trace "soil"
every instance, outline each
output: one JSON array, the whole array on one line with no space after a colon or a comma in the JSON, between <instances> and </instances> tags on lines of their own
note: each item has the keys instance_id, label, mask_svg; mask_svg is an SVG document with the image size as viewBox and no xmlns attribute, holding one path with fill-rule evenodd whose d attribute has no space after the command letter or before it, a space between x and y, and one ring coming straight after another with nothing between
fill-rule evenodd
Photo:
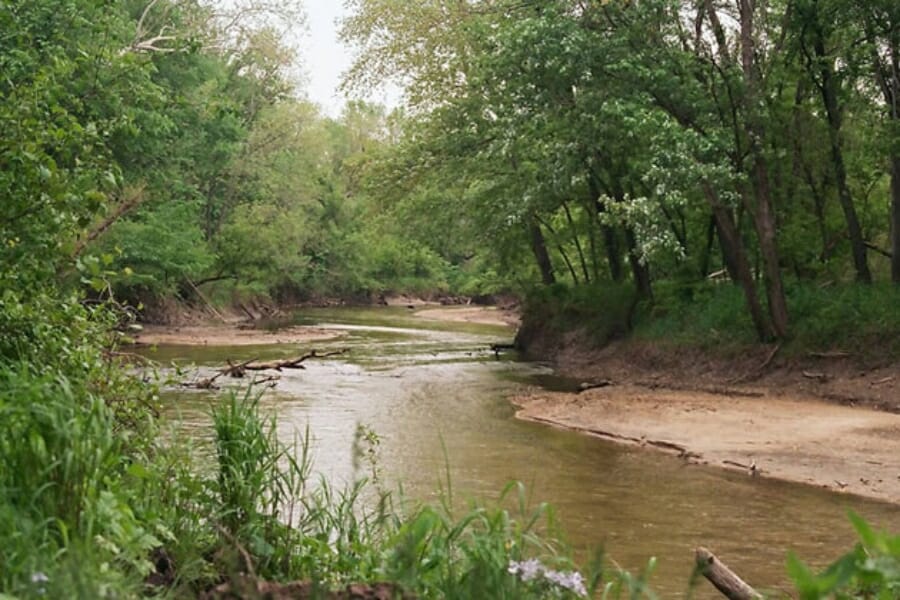
<instances>
[{"instance_id":1,"label":"soil","mask_svg":"<svg viewBox=\"0 0 900 600\"><path fill-rule=\"evenodd\" d=\"M588 351L576 338L553 353L559 373L584 384L602 386L575 393L535 390L514 398L519 418L546 423L621 442L677 454L690 462L743 470L752 475L768 476L900 503L900 365L893 363L873 364L839 353L784 358L774 347L755 347L737 356L716 357L702 351L636 341L616 342L601 350Z\"/></svg>"},{"instance_id":2,"label":"soil","mask_svg":"<svg viewBox=\"0 0 900 600\"><path fill-rule=\"evenodd\" d=\"M336 330L305 326L274 330L245 328L238 324L207 324L179 327L144 325L142 331L133 336L137 344L158 345L196 345L235 346L285 344L303 344L340 338L345 333Z\"/></svg>"}]
</instances>

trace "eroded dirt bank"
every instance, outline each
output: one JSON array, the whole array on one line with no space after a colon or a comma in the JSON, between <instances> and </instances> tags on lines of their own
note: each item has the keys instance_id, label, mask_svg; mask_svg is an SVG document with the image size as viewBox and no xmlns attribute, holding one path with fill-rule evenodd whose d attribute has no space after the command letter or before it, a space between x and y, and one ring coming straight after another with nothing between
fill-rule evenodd
<instances>
[{"instance_id":1,"label":"eroded dirt bank","mask_svg":"<svg viewBox=\"0 0 900 600\"><path fill-rule=\"evenodd\" d=\"M519 418L559 426L623 443L632 444L680 455L687 461L746 471L749 476L766 476L810 484L900 503L900 370L895 363L865 364L841 353L781 358L774 347L754 349L740 356L712 357L705 353L634 342L620 342L598 351L586 351L576 343L554 353L559 371L577 381L604 386L575 393L534 390L513 399Z\"/></svg>"}]
</instances>

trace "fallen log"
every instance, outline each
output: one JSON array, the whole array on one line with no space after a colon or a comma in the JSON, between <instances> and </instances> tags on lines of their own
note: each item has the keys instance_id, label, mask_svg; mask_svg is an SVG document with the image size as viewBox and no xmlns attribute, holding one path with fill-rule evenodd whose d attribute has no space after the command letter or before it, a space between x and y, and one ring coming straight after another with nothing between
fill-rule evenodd
<instances>
[{"instance_id":1,"label":"fallen log","mask_svg":"<svg viewBox=\"0 0 900 600\"><path fill-rule=\"evenodd\" d=\"M755 590L731 570L706 548L698 547L695 553L697 569L719 591L730 600L752 600L763 599L762 595Z\"/></svg>"}]
</instances>

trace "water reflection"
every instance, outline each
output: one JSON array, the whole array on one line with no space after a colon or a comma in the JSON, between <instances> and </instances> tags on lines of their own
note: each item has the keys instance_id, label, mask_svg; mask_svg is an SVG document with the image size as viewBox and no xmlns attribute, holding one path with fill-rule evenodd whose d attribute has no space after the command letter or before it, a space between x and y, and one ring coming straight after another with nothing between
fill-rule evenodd
<instances>
[{"instance_id":1,"label":"water reflection","mask_svg":"<svg viewBox=\"0 0 900 600\"><path fill-rule=\"evenodd\" d=\"M849 505L880 526L900 530L900 508L810 488L684 464L679 459L516 420L506 398L524 383L541 381L559 388L572 383L554 378L546 366L495 358L487 345L511 338L511 331L478 325L453 325L418 321L405 312L346 309L303 313L297 320L346 330L347 336L318 348L349 347L350 355L307 363L305 370L285 371L276 389L266 394L261 406L279 416L279 433L288 441L308 426L313 435L316 470L335 483L355 478L351 443L358 423L371 427L381 437L380 466L390 485L402 482L408 497L433 499L447 468L457 496L494 498L510 479L526 483L535 502L552 502L571 543L583 550L602 544L625 569L640 570L651 555L660 558L653 586L666 597L682 597L690 575L694 547L707 545L756 586L774 588L785 585L784 560L787 549L820 566L850 547L854 539L845 515ZM165 347L153 354L159 360L215 365L231 360L298 355L298 347ZM201 393L172 392L169 396L168 409L185 421L183 427L199 438L209 438L208 409L216 397ZM717 597L708 587L700 587L695 597Z\"/></svg>"}]
</instances>

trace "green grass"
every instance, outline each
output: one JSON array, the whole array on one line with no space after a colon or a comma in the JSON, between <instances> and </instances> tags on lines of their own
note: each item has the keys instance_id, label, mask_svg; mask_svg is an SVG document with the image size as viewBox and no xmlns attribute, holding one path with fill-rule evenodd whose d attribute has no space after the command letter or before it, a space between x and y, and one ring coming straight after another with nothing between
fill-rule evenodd
<instances>
[{"instance_id":1,"label":"green grass","mask_svg":"<svg viewBox=\"0 0 900 600\"><path fill-rule=\"evenodd\" d=\"M684 283L666 281L655 283L653 302L644 301L639 304L629 323L629 307L633 298L623 286L610 284L578 287L553 286L532 294L526 303L525 330L537 323L561 336L574 329L585 330L598 347L611 340L629 335L641 340L694 347L722 353L734 352L757 343L742 291L736 286L725 283ZM784 349L786 353L803 354L812 351L842 350L868 358L888 358L900 355L900 287L889 284L868 285L848 284L823 286L789 281L786 290L790 320L790 334Z\"/></svg>"}]
</instances>

